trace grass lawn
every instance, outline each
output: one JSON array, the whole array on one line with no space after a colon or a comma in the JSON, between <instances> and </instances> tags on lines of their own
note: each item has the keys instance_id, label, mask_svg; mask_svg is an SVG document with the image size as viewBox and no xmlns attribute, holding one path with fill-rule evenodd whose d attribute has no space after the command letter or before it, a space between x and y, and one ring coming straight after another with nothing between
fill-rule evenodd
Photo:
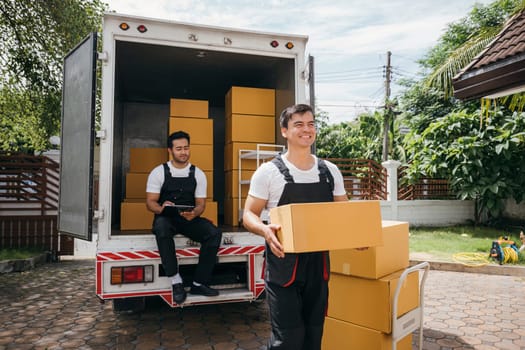
<instances>
[{"instance_id":1,"label":"grass lawn","mask_svg":"<svg viewBox=\"0 0 525 350\"><path fill-rule=\"evenodd\" d=\"M519 232L506 232L500 229L489 227L455 226L453 227L426 227L410 228L410 235L409 242L411 254L418 254L429 255L443 261L454 261L454 255L460 253L478 253L481 257L484 253L488 258L492 246L492 242L502 236L508 236L509 239L515 241L518 248L522 245L519 239ZM520 253L518 264L525 265L525 254Z\"/></svg>"},{"instance_id":2,"label":"grass lawn","mask_svg":"<svg viewBox=\"0 0 525 350\"><path fill-rule=\"evenodd\" d=\"M6 260L25 259L39 255L43 253L43 249L33 248L16 248L10 249L4 248L0 249L0 261L2 260Z\"/></svg>"}]
</instances>

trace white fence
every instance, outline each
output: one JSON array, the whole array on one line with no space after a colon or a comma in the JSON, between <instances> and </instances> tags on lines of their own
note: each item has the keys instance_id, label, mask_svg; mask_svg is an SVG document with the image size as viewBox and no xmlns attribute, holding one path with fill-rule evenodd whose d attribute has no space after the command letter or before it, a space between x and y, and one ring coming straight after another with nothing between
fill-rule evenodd
<instances>
[{"instance_id":1,"label":"white fence","mask_svg":"<svg viewBox=\"0 0 525 350\"><path fill-rule=\"evenodd\" d=\"M474 201L446 200L424 200L402 201L386 201L381 201L381 211L383 220L396 220L409 222L410 227L417 226L449 226L463 224L467 224L473 221L474 215Z\"/></svg>"},{"instance_id":2,"label":"white fence","mask_svg":"<svg viewBox=\"0 0 525 350\"><path fill-rule=\"evenodd\" d=\"M462 224L466 224L473 221L474 217L474 201L468 200L463 201L459 200L405 200L401 201L397 200L397 191L398 187L397 170L401 163L392 159L381 164L387 169L387 201L381 201L381 208L382 218L386 220L396 220L409 222L410 226L448 226Z\"/></svg>"}]
</instances>

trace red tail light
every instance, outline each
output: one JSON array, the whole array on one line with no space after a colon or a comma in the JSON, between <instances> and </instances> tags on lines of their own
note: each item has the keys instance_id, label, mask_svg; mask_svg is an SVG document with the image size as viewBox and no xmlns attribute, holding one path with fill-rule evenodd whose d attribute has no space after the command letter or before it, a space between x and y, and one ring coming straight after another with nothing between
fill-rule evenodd
<instances>
[{"instance_id":1,"label":"red tail light","mask_svg":"<svg viewBox=\"0 0 525 350\"><path fill-rule=\"evenodd\" d=\"M111 268L111 284L141 283L153 282L153 265L148 265L144 266L136 266L114 267Z\"/></svg>"}]
</instances>

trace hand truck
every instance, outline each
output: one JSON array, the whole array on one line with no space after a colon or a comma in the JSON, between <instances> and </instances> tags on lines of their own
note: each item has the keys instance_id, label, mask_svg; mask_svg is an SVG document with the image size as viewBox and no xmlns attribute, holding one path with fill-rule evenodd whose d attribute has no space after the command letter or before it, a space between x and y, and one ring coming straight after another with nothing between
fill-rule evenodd
<instances>
[{"instance_id":1,"label":"hand truck","mask_svg":"<svg viewBox=\"0 0 525 350\"><path fill-rule=\"evenodd\" d=\"M423 317L424 295L424 285L430 266L428 262L423 262L414 266L407 268L401 275L398 281L395 292L393 301L392 320L392 350L397 350L397 342L401 339L410 334L419 328L419 350L423 350ZM409 274L416 271L424 273L419 279L419 303L418 307L410 311L398 318L397 315L398 303L398 299L402 285Z\"/></svg>"}]
</instances>

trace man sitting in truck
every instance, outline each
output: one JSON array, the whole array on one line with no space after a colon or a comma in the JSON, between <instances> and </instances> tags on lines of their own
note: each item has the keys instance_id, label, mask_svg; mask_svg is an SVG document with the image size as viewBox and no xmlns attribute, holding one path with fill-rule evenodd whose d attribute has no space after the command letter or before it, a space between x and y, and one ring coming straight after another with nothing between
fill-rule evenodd
<instances>
[{"instance_id":1,"label":"man sitting in truck","mask_svg":"<svg viewBox=\"0 0 525 350\"><path fill-rule=\"evenodd\" d=\"M149 175L146 190L146 202L148 209L155 214L152 231L155 234L163 268L167 276L171 278L173 300L180 305L186 300L187 294L184 288L182 278L179 273L174 240L174 234L179 233L201 244L199 260L193 278L190 293L208 296L217 296L219 292L209 286L223 232L208 220L200 217L205 209L207 188L206 178L203 171L189 162L190 156L190 135L183 131L177 131L168 136L167 147L171 160L154 168Z\"/></svg>"}]
</instances>

